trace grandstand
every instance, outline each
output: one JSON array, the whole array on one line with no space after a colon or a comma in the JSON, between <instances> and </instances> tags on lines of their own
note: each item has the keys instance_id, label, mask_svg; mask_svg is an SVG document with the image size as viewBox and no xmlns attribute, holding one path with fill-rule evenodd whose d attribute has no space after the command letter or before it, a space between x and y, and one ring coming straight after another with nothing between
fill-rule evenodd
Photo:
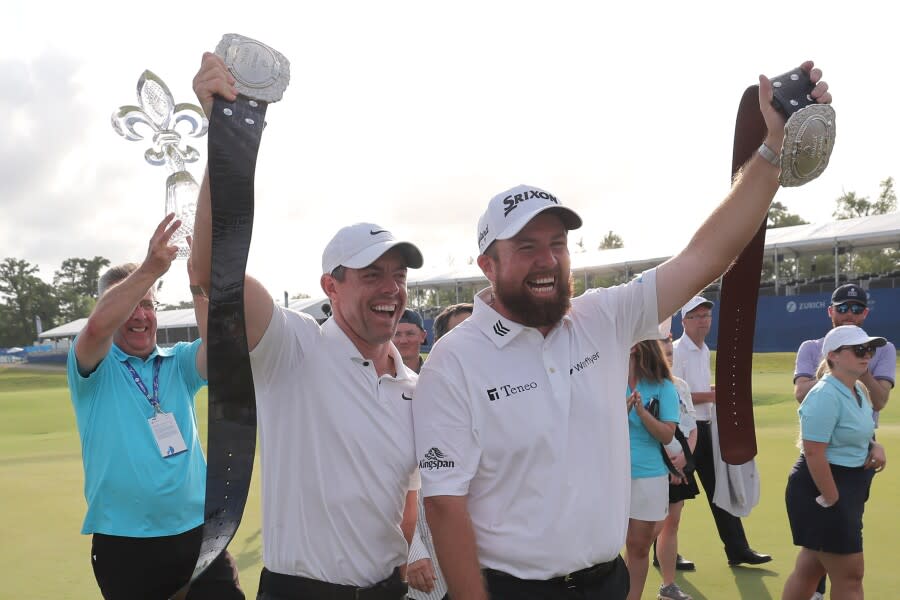
<instances>
[{"instance_id":1,"label":"grandstand","mask_svg":"<svg viewBox=\"0 0 900 600\"><path fill-rule=\"evenodd\" d=\"M757 352L794 351L803 340L823 335L829 325L825 311L832 290L841 283L856 282L869 292L871 313L865 327L872 333L900 341L900 311L886 309L900 306L900 212L767 230L754 348ZM679 251L664 240L658 240L649 246L572 253L572 270L577 292L593 287L613 285L627 281L636 274L660 264ZM423 313L428 330L434 317L446 305L471 300L488 282L475 263L454 269L411 272L409 280L409 305ZM193 340L198 334L192 308L158 312L158 335L161 346ZM80 319L40 333L43 343L54 342L59 352L80 330L87 319ZM309 313L321 321L331 315L327 298L292 300L288 305L293 309ZM858 270L867 263L856 258L874 251L886 259L872 263L885 267L875 272ZM719 282L714 282L703 293L714 302L719 300ZM680 319L673 319L673 333L680 335ZM716 311L710 340L715 340L717 329Z\"/></svg>"},{"instance_id":2,"label":"grandstand","mask_svg":"<svg viewBox=\"0 0 900 600\"><path fill-rule=\"evenodd\" d=\"M767 230L754 348L758 352L795 351L803 340L823 335L829 326L825 310L833 290L838 284L856 282L869 292L871 312L865 326L873 333L900 341L900 313L887 308L900 306L900 211L889 214L771 229ZM661 240L650 246L581 252L571 254L572 270L577 292L593 287L623 283L642 271L660 264L680 250ZM475 263L460 268L434 273L415 274L409 278L410 305L419 309L427 318L432 317L446 305L468 301L488 283ZM867 254L880 254L884 260L868 262L886 267L876 272L860 272L859 267L867 263L857 259ZM719 300L719 282L714 282L702 293L711 300ZM678 316L673 321L673 333L678 336L682 330ZM716 312L710 339L714 341L717 331Z\"/></svg>"}]
</instances>

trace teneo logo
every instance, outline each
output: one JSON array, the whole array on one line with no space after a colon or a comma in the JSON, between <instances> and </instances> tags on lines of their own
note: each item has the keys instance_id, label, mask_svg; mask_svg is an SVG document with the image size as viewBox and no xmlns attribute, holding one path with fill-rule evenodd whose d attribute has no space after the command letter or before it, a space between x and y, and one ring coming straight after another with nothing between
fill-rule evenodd
<instances>
[{"instance_id":1,"label":"teneo logo","mask_svg":"<svg viewBox=\"0 0 900 600\"><path fill-rule=\"evenodd\" d=\"M446 455L436 447L433 447L427 451L423 460L419 461L419 469L425 469L432 470L444 468L453 468L455 465L454 461L447 459Z\"/></svg>"},{"instance_id":2,"label":"teneo logo","mask_svg":"<svg viewBox=\"0 0 900 600\"><path fill-rule=\"evenodd\" d=\"M537 381L533 381L528 383L520 385L503 385L498 388L490 388L486 390L489 401L497 401L501 396L500 392L502 392L504 397L509 397L519 393L538 389Z\"/></svg>"},{"instance_id":3,"label":"teneo logo","mask_svg":"<svg viewBox=\"0 0 900 600\"><path fill-rule=\"evenodd\" d=\"M797 303L794 301L788 301L786 305L786 309L788 313L793 313L797 311Z\"/></svg>"},{"instance_id":4,"label":"teneo logo","mask_svg":"<svg viewBox=\"0 0 900 600\"><path fill-rule=\"evenodd\" d=\"M529 190L525 192L508 196L503 201L505 206L504 211L504 217L505 217L522 202L534 198L539 198L552 201L552 202L557 204L559 203L557 199L549 193L539 190Z\"/></svg>"}]
</instances>

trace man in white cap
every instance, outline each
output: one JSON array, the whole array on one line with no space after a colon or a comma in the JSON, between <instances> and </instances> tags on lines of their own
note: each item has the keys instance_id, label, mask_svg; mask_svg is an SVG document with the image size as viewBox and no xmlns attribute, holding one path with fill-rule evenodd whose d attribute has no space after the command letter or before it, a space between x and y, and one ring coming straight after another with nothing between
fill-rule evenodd
<instances>
[{"instance_id":1,"label":"man in white cap","mask_svg":"<svg viewBox=\"0 0 900 600\"><path fill-rule=\"evenodd\" d=\"M260 283L247 275L245 282L245 309L248 344L256 393L262 473L263 569L260 578L260 599L269 600L297 597L336 597L365 590L374 598L405 599L406 587L398 569L407 562L407 540L415 525L417 477L413 439L411 401L417 375L406 367L391 338L407 303L406 270L422 266L422 256L414 244L396 240L390 232L375 224L361 223L340 229L323 251L321 285L330 300L333 316L320 326L311 316L279 306ZM205 184L198 207L195 229L194 261L201 287L208 286L209 254L200 261L199 243L209 239L208 196Z\"/></svg>"},{"instance_id":2,"label":"man in white cap","mask_svg":"<svg viewBox=\"0 0 900 600\"><path fill-rule=\"evenodd\" d=\"M694 455L697 473L703 487L721 540L724 546L729 565L734 566L742 564L758 565L771 561L771 556L755 552L750 547L740 518L728 512L713 502L716 486L715 466L717 453L713 445L712 429L715 419L715 390L711 383L710 352L705 340L711 328L713 302L696 295L682 307L681 314L684 333L674 344L673 374L687 382L690 388L697 424L697 439Z\"/></svg>"},{"instance_id":3,"label":"man in white cap","mask_svg":"<svg viewBox=\"0 0 900 600\"><path fill-rule=\"evenodd\" d=\"M662 265L619 287L591 290L573 300L567 231L581 227L581 218L547 191L524 184L494 196L477 226L478 263L491 285L476 296L473 315L450 332L432 351L421 372L414 407L416 447L428 520L451 597L456 600L507 599L625 599L630 579L619 553L624 544L629 512L630 484L629 445L625 396L630 348L640 340L659 337L658 325L728 267L762 224L778 186L778 167L756 155L743 168L726 199L703 224L683 251ZM771 83L760 76L760 108L768 129L766 147L781 148L785 121L771 105ZM811 95L819 102L831 102L826 84L820 81ZM817 83L822 73L808 62L803 66Z\"/></svg>"},{"instance_id":4,"label":"man in white cap","mask_svg":"<svg viewBox=\"0 0 900 600\"><path fill-rule=\"evenodd\" d=\"M391 340L407 302L407 269L422 267L423 258L416 245L396 239L386 228L370 223L359 223L339 229L323 251L320 284L330 301L332 316L320 326L311 316L279 306L260 283L248 275L245 279L245 324L257 404L262 475L263 561L258 600L277 600L293 598L365 598L371 600L401 600L408 589L400 574L407 561L408 542L415 527L418 480L413 438L411 401L417 375L406 367ZM199 193L194 232L193 265L199 286L208 290L211 264L211 214L208 172ZM218 55L205 53L193 87L206 114L210 114L214 94L233 100L236 96L233 78Z\"/></svg>"}]
</instances>

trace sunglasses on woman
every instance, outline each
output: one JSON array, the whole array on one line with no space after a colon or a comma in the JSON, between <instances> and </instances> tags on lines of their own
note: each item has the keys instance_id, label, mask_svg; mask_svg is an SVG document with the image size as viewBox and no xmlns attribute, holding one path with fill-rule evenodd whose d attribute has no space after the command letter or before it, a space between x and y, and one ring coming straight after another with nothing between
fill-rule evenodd
<instances>
[{"instance_id":1,"label":"sunglasses on woman","mask_svg":"<svg viewBox=\"0 0 900 600\"><path fill-rule=\"evenodd\" d=\"M867 344L859 344L861 345L847 346L843 346L837 349L837 353L844 350L852 350L856 357L862 358L868 355L874 355L876 349L874 346Z\"/></svg>"},{"instance_id":2,"label":"sunglasses on woman","mask_svg":"<svg viewBox=\"0 0 900 600\"><path fill-rule=\"evenodd\" d=\"M866 307L856 303L843 303L834 307L835 311L841 314L845 314L850 311L853 315L861 315L866 309Z\"/></svg>"}]
</instances>

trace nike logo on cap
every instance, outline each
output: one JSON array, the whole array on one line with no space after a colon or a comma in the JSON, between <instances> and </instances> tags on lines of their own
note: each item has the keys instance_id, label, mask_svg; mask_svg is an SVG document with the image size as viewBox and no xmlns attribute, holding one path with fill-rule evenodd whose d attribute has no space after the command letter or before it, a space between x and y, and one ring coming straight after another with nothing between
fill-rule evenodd
<instances>
[{"instance_id":1,"label":"nike logo on cap","mask_svg":"<svg viewBox=\"0 0 900 600\"><path fill-rule=\"evenodd\" d=\"M377 235L381 233L388 233L388 231L386 230L370 230L370 235Z\"/></svg>"}]
</instances>

